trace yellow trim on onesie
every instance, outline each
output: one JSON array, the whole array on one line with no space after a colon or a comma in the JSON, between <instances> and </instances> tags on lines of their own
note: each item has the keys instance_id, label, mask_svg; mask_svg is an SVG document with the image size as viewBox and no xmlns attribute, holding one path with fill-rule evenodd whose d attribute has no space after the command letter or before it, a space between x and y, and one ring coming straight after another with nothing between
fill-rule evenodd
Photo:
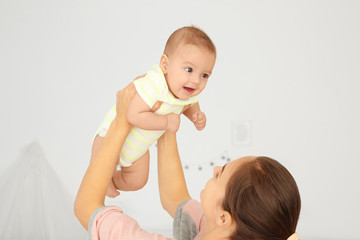
<instances>
[{"instance_id":1,"label":"yellow trim on onesie","mask_svg":"<svg viewBox=\"0 0 360 240\"><path fill-rule=\"evenodd\" d=\"M129 138L126 138L126 142L129 143L130 146L134 149L140 151L144 151L144 150L136 147L127 139Z\"/></svg>"}]
</instances>

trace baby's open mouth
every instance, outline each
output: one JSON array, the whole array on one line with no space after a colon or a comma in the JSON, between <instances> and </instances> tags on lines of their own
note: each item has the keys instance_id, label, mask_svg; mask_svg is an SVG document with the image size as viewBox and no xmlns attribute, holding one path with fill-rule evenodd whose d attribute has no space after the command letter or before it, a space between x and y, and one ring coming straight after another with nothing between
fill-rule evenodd
<instances>
[{"instance_id":1,"label":"baby's open mouth","mask_svg":"<svg viewBox=\"0 0 360 240\"><path fill-rule=\"evenodd\" d=\"M189 93L191 93L195 91L195 89L187 87L184 87L184 90Z\"/></svg>"}]
</instances>

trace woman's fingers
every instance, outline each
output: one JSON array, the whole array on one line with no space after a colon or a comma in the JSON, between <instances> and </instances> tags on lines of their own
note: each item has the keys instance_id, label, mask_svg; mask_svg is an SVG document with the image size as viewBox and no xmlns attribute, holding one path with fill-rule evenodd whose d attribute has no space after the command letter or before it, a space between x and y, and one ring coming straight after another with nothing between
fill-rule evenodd
<instances>
[{"instance_id":1,"label":"woman's fingers","mask_svg":"<svg viewBox=\"0 0 360 240\"><path fill-rule=\"evenodd\" d=\"M154 112L158 110L161 106L162 102L161 101L157 101L154 105L151 110L151 112Z\"/></svg>"},{"instance_id":2,"label":"woman's fingers","mask_svg":"<svg viewBox=\"0 0 360 240\"><path fill-rule=\"evenodd\" d=\"M117 98L116 109L118 114L124 115L126 116L127 109L129 105L132 98L136 92L136 90L134 85L131 81L131 83L123 89L117 92Z\"/></svg>"}]
</instances>

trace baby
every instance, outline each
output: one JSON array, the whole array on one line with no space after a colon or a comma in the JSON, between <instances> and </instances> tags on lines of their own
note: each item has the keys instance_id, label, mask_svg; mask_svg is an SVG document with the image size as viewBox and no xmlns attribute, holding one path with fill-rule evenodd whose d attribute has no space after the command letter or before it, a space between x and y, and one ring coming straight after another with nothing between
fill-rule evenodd
<instances>
[{"instance_id":1,"label":"baby","mask_svg":"<svg viewBox=\"0 0 360 240\"><path fill-rule=\"evenodd\" d=\"M204 89L211 74L216 60L216 49L210 38L201 30L192 26L178 29L169 37L159 64L150 68L146 75L134 81L137 92L130 103L127 115L128 121L134 126L127 138L121 151L119 163L121 170L115 169L107 193L107 197L116 197L120 193L116 190L131 191L140 189L147 183L149 168L149 147L166 131L177 132L180 122L179 115L182 113L193 122L197 130L202 130L206 124L206 116L200 109L197 97ZM92 152L92 158L96 154L116 113L115 105L106 116L98 131L93 143ZM153 113L152 109L157 102L161 102L161 106Z\"/></svg>"}]
</instances>

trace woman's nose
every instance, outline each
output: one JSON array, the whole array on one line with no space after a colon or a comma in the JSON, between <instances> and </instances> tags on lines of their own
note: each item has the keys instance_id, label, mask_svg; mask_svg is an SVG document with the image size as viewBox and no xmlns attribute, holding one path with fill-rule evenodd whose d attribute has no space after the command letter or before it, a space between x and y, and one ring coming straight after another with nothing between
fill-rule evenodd
<instances>
[{"instance_id":1,"label":"woman's nose","mask_svg":"<svg viewBox=\"0 0 360 240\"><path fill-rule=\"evenodd\" d=\"M218 169L222 167L219 166L215 166L213 170L213 176L217 175L215 174L220 170Z\"/></svg>"}]
</instances>

